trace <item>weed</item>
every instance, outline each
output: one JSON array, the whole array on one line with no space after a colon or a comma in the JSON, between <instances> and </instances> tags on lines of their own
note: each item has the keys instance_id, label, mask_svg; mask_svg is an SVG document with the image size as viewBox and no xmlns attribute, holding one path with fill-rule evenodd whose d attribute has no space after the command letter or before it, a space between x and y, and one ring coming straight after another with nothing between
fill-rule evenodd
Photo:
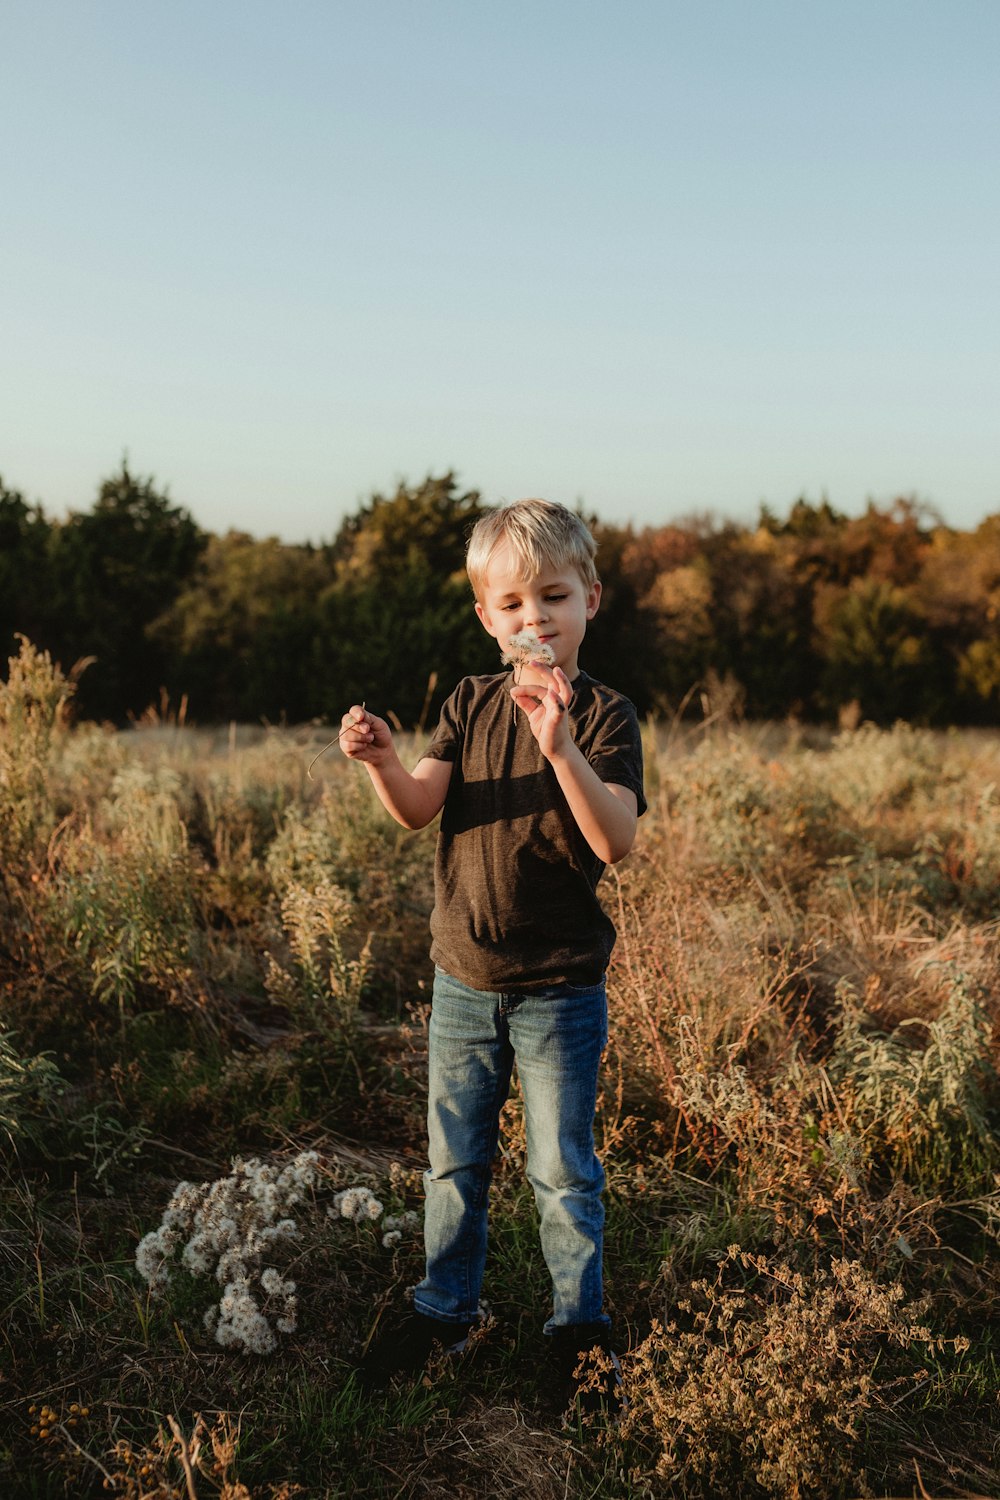
<instances>
[{"instance_id":1,"label":"weed","mask_svg":"<svg viewBox=\"0 0 1000 1500\"><path fill-rule=\"evenodd\" d=\"M612 1443L640 1433L657 1441L656 1474L679 1495L829 1495L857 1472L864 1458L862 1424L869 1412L918 1387L927 1377L919 1358L898 1358L926 1348L964 1350L968 1341L937 1339L921 1321L927 1307L908 1304L901 1284L880 1284L859 1263L835 1259L828 1268L806 1276L786 1263L730 1247L714 1281L698 1280L676 1306L676 1320L657 1326L626 1363L628 1408ZM652 1493L646 1476L636 1474L636 1493Z\"/></svg>"},{"instance_id":2,"label":"weed","mask_svg":"<svg viewBox=\"0 0 1000 1500\"><path fill-rule=\"evenodd\" d=\"M345 936L354 916L354 903L347 892L323 878L311 887L292 882L286 887L281 900L281 912L291 963L285 967L269 954L266 986L270 994L284 1003L292 1016L334 1038L349 1039L356 1026L358 1013L370 970L371 938L370 933L356 958L346 957Z\"/></svg>"},{"instance_id":3,"label":"weed","mask_svg":"<svg viewBox=\"0 0 1000 1500\"><path fill-rule=\"evenodd\" d=\"M26 1138L37 1147L53 1105L63 1091L63 1081L51 1056L43 1054L25 1057L15 1047L15 1035L0 1026L0 1134L5 1135L13 1148L19 1139Z\"/></svg>"}]
</instances>

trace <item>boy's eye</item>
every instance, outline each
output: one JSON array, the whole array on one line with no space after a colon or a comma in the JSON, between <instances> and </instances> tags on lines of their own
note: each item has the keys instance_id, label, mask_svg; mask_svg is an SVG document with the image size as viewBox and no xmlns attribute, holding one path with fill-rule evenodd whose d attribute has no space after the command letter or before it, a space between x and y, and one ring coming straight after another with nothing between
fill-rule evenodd
<instances>
[{"instance_id":1,"label":"boy's eye","mask_svg":"<svg viewBox=\"0 0 1000 1500\"><path fill-rule=\"evenodd\" d=\"M500 606L502 611L507 612L515 611L522 608L522 600L515 600ZM553 603L563 602L568 596L566 592L549 594L545 596L546 602Z\"/></svg>"}]
</instances>

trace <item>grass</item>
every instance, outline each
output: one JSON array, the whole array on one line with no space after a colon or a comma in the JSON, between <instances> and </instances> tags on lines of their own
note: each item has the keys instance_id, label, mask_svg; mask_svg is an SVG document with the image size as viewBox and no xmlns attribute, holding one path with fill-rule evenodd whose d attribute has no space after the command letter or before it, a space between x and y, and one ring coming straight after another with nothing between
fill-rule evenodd
<instances>
[{"instance_id":1,"label":"grass","mask_svg":"<svg viewBox=\"0 0 1000 1500\"><path fill-rule=\"evenodd\" d=\"M418 1232L384 1248L379 1226L328 1215L336 1191L363 1183L395 1214L420 1208L433 832L404 836L375 806L361 775L331 753L309 781L319 730L207 733L163 727L120 734L65 723L67 683L28 650L0 699L0 1180L0 1491L4 1496L259 1500L345 1496L855 1496L1000 1495L997 1436L1000 1161L997 1015L1000 1004L1000 736L867 728L836 734L787 726L646 726L649 807L634 854L601 887L620 933L609 984L612 1022L596 1125L607 1174L608 1301L623 1339L630 1410L623 1424L563 1427L545 1379L541 1330L548 1298L516 1095L505 1112L494 1180L487 1322L466 1358L364 1398L351 1373L368 1339L422 1273ZM319 1153L317 1176L293 1211L300 1232L274 1262L298 1287L297 1325L265 1356L219 1347L202 1322L220 1288L210 1277L181 1270L158 1300L136 1270L136 1245L158 1225L177 1183L223 1180L237 1155L285 1165L306 1149Z\"/></svg>"}]
</instances>

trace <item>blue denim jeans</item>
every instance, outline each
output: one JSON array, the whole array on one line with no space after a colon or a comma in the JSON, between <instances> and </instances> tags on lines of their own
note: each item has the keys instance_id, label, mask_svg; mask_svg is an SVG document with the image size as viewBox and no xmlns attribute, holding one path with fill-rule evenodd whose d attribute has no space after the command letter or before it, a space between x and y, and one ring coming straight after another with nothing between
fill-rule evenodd
<instances>
[{"instance_id":1,"label":"blue denim jeans","mask_svg":"<svg viewBox=\"0 0 1000 1500\"><path fill-rule=\"evenodd\" d=\"M488 1196L502 1107L507 1098L515 1059L523 1095L527 1142L527 1173L539 1212L541 1245L553 1284L553 1310L544 1332L569 1324L611 1322L604 1313L602 1276L604 1172L594 1150L593 1128L599 1064L607 1039L607 1001L604 981L589 987L561 984L530 993L477 991L439 970L435 977L429 1033L429 1169L424 1175L426 1276L414 1292L416 1310L445 1321L461 1322L476 1318L486 1257Z\"/></svg>"}]
</instances>

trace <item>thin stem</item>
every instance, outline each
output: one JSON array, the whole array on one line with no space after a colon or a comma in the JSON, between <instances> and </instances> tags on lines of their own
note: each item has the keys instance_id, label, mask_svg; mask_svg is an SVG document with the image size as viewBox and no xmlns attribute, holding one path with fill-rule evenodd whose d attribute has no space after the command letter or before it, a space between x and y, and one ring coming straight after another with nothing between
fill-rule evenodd
<instances>
[{"instance_id":1,"label":"thin stem","mask_svg":"<svg viewBox=\"0 0 1000 1500\"><path fill-rule=\"evenodd\" d=\"M343 736L352 726L347 726L314 756L307 769L307 778L313 780L312 770L318 760L331 748L338 743ZM363 710L366 705L364 701L361 706Z\"/></svg>"}]
</instances>

